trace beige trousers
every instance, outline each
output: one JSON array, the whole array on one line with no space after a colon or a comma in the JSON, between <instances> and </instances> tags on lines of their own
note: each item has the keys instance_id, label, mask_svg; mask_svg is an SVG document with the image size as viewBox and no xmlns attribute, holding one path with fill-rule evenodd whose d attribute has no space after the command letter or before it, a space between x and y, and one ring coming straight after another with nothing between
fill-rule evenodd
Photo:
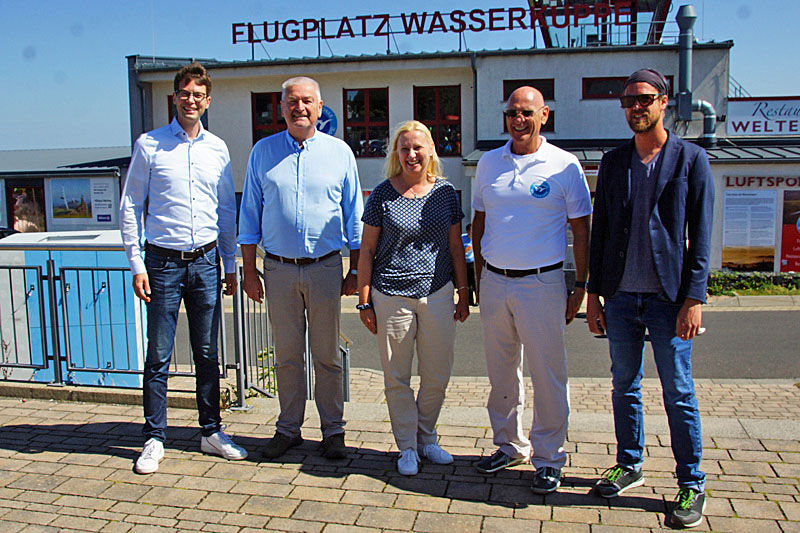
<instances>
[{"instance_id":1,"label":"beige trousers","mask_svg":"<svg viewBox=\"0 0 800 533\"><path fill-rule=\"evenodd\" d=\"M377 340L384 375L385 393L393 432L399 451L437 442L436 423L443 403L453 364L455 335L453 284L448 282L444 287L424 298L413 298L385 295L373 289L371 294L377 322ZM413 355L416 345L420 386L416 399L410 385Z\"/></svg>"},{"instance_id":2,"label":"beige trousers","mask_svg":"<svg viewBox=\"0 0 800 533\"><path fill-rule=\"evenodd\" d=\"M563 445L567 432L569 410L566 351L564 340L567 293L563 271L559 269L541 274L517 278L511 278L483 269L480 287L481 319L487 368L491 389L487 404L495 444L510 457L529 457L536 468L547 466L562 468L566 460ZM522 421L524 401L523 360L527 361L534 388L534 410L532 427L528 438L523 434Z\"/></svg>"},{"instance_id":3,"label":"beige trousers","mask_svg":"<svg viewBox=\"0 0 800 533\"><path fill-rule=\"evenodd\" d=\"M320 417L323 438L344 431L343 368L338 343L340 326L340 296L342 280L342 258L338 254L319 262L303 266L280 262L269 258L264 258L265 288L275 347L276 377L281 412L276 423L276 430L291 437L298 436L304 419L307 394L304 367L306 320L308 324L309 349L312 355L315 380L314 389L316 406Z\"/></svg>"}]
</instances>

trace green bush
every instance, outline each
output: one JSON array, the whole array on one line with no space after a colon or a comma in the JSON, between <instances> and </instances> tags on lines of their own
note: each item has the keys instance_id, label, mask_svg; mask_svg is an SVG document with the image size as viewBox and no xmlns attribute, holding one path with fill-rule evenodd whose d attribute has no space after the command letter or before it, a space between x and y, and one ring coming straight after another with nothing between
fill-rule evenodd
<instances>
[{"instance_id":1,"label":"green bush","mask_svg":"<svg viewBox=\"0 0 800 533\"><path fill-rule=\"evenodd\" d=\"M713 271L709 274L708 289L710 295L759 294L800 294L800 273L782 273L778 274L770 272L747 272Z\"/></svg>"}]
</instances>

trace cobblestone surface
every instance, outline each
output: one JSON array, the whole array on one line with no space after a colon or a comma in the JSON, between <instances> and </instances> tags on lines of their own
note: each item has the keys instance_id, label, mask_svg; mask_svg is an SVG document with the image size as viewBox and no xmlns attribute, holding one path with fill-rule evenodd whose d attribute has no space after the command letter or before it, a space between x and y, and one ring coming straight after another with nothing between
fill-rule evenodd
<instances>
[{"instance_id":1,"label":"cobblestone surface","mask_svg":"<svg viewBox=\"0 0 800 533\"><path fill-rule=\"evenodd\" d=\"M258 462L259 449L273 432L275 400L253 400L254 409L224 414L228 429L252 454L247 460L234 463L200 453L195 410L170 408L166 456L157 474L139 477L131 469L141 446L141 409L129 406L0 398L0 531L315 531L330 532L357 531L510 531L602 533L608 531L660 531L668 527L665 516L676 491L669 436L654 429L646 433L645 485L609 501L592 495L591 488L598 475L614 462L613 427L572 424L566 448L569 454L562 490L550 496L536 496L528 489L534 468L528 464L489 476L477 474L472 463L493 449L491 430L477 422L443 423L439 428L441 442L456 456L453 465L441 466L424 462L417 477L403 478L395 470L396 453L388 420L379 416L352 416L347 425L348 458L333 462L320 457L317 415L309 408L303 430L306 442L275 462ZM706 519L697 530L779 532L800 531L800 439L712 434L706 435L703 468L708 474ZM787 381L696 381L704 423L800 424L800 389ZM606 380L571 380L571 406L575 415L609 414L610 383ZM488 388L486 378L452 378L442 418L459 408L484 407ZM382 374L370 370L352 369L351 400L364 412L384 402ZM646 380L644 387L646 414L663 413L658 383Z\"/></svg>"}]
</instances>

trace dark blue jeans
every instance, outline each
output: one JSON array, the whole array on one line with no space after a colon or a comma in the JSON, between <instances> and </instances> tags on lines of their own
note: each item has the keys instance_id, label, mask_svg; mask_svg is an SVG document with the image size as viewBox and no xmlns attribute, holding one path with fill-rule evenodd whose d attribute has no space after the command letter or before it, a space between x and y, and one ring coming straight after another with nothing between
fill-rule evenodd
<instances>
[{"instance_id":1,"label":"dark blue jeans","mask_svg":"<svg viewBox=\"0 0 800 533\"><path fill-rule=\"evenodd\" d=\"M641 381L643 374L643 352L646 330L649 335L660 380L669 425L672 451L676 462L676 473L679 487L703 491L705 475L699 468L702 454L701 424L691 369L692 340L683 340L676 336L676 319L682 304L673 303L661 294L617 292L614 296L605 299L605 315L612 365L613 392L612 397L617 445L617 463L639 470L643 461L644 439Z\"/></svg>"},{"instance_id":2,"label":"dark blue jeans","mask_svg":"<svg viewBox=\"0 0 800 533\"><path fill-rule=\"evenodd\" d=\"M148 345L144 369L143 392L144 415L145 421L143 432L146 439L153 438L165 441L167 422L167 384L180 304L183 299L188 321L190 339L196 375L196 397L202 434L207 437L220 430L221 421L219 405L218 328L220 305L221 280L218 253L215 249L192 261L160 256L154 251L146 252L145 261L151 292L151 300L147 305L147 329Z\"/></svg>"}]
</instances>

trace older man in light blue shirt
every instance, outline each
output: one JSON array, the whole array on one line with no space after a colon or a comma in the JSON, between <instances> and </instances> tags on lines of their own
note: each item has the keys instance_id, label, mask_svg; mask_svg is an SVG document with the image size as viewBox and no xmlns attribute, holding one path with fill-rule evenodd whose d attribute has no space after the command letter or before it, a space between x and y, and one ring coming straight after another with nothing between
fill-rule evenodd
<instances>
[{"instance_id":1,"label":"older man in light blue shirt","mask_svg":"<svg viewBox=\"0 0 800 533\"><path fill-rule=\"evenodd\" d=\"M248 453L221 430L217 336L220 311L220 256L225 269L226 295L235 291L235 198L229 154L224 142L203 128L200 118L210 103L211 81L204 68L196 62L181 69L175 77L173 99L178 115L169 125L141 135L135 143L121 201L120 214L122 238L132 271L135 295L146 302L148 314L147 330L148 342L143 381L144 425L145 446L135 465L135 472L145 474L155 472L164 456L164 442L166 438L167 383L180 303L184 300L196 373L196 395L202 436L201 451L235 460L244 459ZM141 242L143 233L146 241L143 259ZM149 206L143 222L142 217L146 202Z\"/></svg>"},{"instance_id":2,"label":"older man in light blue shirt","mask_svg":"<svg viewBox=\"0 0 800 533\"><path fill-rule=\"evenodd\" d=\"M309 344L315 370L315 399L321 422L323 456L330 458L344 458L346 454L344 439L342 361L338 346L340 306L340 295L355 293L357 273L352 269L343 280L340 249L345 245L350 249L350 265L357 266L361 237L363 203L354 155L345 142L315 130L323 106L317 81L299 76L283 83L281 109L289 130L261 140L253 148L248 165L241 206L239 236L244 264L243 288L251 299L261 302L265 293L256 268L256 245L261 244L265 251L264 272L270 321L273 325L278 392L281 409L274 436L262 450L262 457L273 460L303 442L300 429L303 421L306 397L304 363L306 316L308 322Z\"/></svg>"}]
</instances>

